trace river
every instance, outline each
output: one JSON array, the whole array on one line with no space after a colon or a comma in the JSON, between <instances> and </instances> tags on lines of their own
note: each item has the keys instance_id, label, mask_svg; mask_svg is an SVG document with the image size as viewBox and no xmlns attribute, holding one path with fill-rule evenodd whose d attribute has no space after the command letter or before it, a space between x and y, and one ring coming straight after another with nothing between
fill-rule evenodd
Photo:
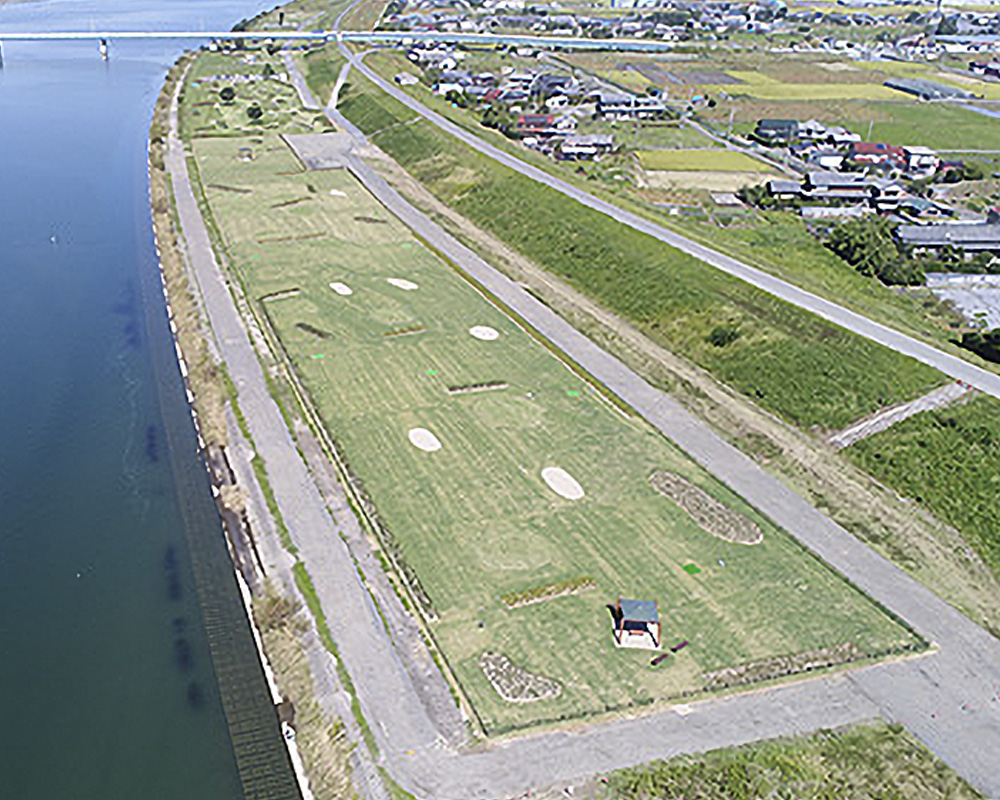
<instances>
[{"instance_id":1,"label":"river","mask_svg":"<svg viewBox=\"0 0 1000 800\"><path fill-rule=\"evenodd\" d=\"M146 172L146 141L151 111L167 68L181 51L181 42L112 42L110 62L99 60L96 43L3 43L4 68L0 76L0 479L0 796L14 798L186 799L290 796L280 738L240 606L170 342L150 228ZM0 6L0 41L3 31L225 28L265 7L259 0L58 0ZM277 753L259 792L238 767L240 748ZM234 693L228 720L221 701L221 690ZM232 708L247 708L247 719L234 718ZM213 624L204 624L206 604Z\"/></svg>"}]
</instances>

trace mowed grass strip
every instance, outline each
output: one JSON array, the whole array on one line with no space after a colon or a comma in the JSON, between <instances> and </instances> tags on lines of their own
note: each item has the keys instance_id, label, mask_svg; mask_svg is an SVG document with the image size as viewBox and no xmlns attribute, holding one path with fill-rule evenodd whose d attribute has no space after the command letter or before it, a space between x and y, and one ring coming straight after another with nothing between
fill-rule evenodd
<instances>
[{"instance_id":1,"label":"mowed grass strip","mask_svg":"<svg viewBox=\"0 0 1000 800\"><path fill-rule=\"evenodd\" d=\"M946 409L922 413L853 445L844 451L850 459L900 493L912 498L958 529L981 556L996 576L1000 579L1000 505L996 502L1000 494L1000 401L989 397L979 397L969 403Z\"/></svg>"},{"instance_id":2,"label":"mowed grass strip","mask_svg":"<svg viewBox=\"0 0 1000 800\"><path fill-rule=\"evenodd\" d=\"M728 800L789 797L798 800L886 800L893 798L912 800L977 800L983 796L900 726L881 724L822 731L807 736L780 739L713 751L702 755L679 757L610 774L606 797L610 800L689 800Z\"/></svg>"},{"instance_id":3,"label":"mowed grass strip","mask_svg":"<svg viewBox=\"0 0 1000 800\"><path fill-rule=\"evenodd\" d=\"M803 427L838 428L889 404L919 396L944 381L936 371L781 301L648 236L635 231L493 161L422 121L405 125L387 124L386 114L398 121L412 121L412 113L356 74L340 108L366 132L379 131L372 139L442 200L476 224L640 328L655 341L691 359L762 406ZM707 341L712 331L721 326L739 329L740 337L727 346L717 347Z\"/></svg>"},{"instance_id":4,"label":"mowed grass strip","mask_svg":"<svg viewBox=\"0 0 1000 800\"><path fill-rule=\"evenodd\" d=\"M638 154L641 166L646 170L739 172L765 172L770 171L766 164L743 153L717 149L679 149L675 150L656 150L642 151Z\"/></svg>"},{"instance_id":5,"label":"mowed grass strip","mask_svg":"<svg viewBox=\"0 0 1000 800\"><path fill-rule=\"evenodd\" d=\"M868 654L915 646L913 636L644 424L625 416L423 246L394 217L379 225L360 221L386 215L377 203L346 171L298 172L294 157L268 136L258 158L246 163L237 157L240 140L200 139L193 145L205 183L254 186L253 195L208 190L213 213L231 256L255 299L295 286L300 292L264 307L322 417L373 500L439 615L433 632L489 733L643 705L705 687L705 671L849 643ZM752 547L726 542L701 530L681 508L649 486L648 476L659 469L676 472L761 528L765 540ZM654 670L648 652L614 648L609 610L619 595L658 600L668 645L687 638L690 646ZM502 653L524 670L559 682L560 696L532 703L508 703L491 687L478 663L485 652ZM511 609L503 598L582 577L593 578L593 589ZM547 467L562 467L580 483L585 497L571 501L554 492L541 476ZM430 430L442 447L428 453L410 443L411 430ZM503 383L495 392L452 394L447 387ZM273 209L286 198L301 196L310 186L316 201ZM477 325L497 331L495 340L480 340L469 333ZM386 331L422 327L420 335L386 337ZM304 237L318 229L328 233L325 242ZM286 238L283 244L261 243L266 235ZM696 576L684 571L693 562L702 568Z\"/></svg>"}]
</instances>

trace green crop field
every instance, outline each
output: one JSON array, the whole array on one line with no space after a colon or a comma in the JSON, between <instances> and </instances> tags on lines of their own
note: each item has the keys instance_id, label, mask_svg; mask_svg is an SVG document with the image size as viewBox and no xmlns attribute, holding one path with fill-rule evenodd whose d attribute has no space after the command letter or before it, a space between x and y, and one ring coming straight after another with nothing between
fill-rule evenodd
<instances>
[{"instance_id":1,"label":"green crop field","mask_svg":"<svg viewBox=\"0 0 1000 800\"><path fill-rule=\"evenodd\" d=\"M232 263L267 316L331 434L377 507L395 551L420 584L416 594L432 621L432 632L489 733L647 704L659 699L740 682L738 672L712 676L722 669L752 664L754 679L772 675L800 654L877 654L918 645L911 634L645 425L620 411L421 244L346 172L305 172L277 135L267 134L258 145L245 138L197 138L193 146L210 207ZM652 472L676 472L764 533L760 545L735 544L711 534L648 482ZM686 648L653 669L648 651L615 649L608 605L621 596L658 600L667 645L689 640ZM558 686L559 695L529 702L506 702L486 677L479 660L489 652L513 661L510 673L535 687ZM578 481L584 496L572 500L551 489L541 472L558 466ZM441 448L427 452L411 443L420 428L433 434ZM498 334L492 341L471 336L473 326L485 326ZM253 146L253 160L237 157L246 146Z\"/></svg>"},{"instance_id":2,"label":"green crop field","mask_svg":"<svg viewBox=\"0 0 1000 800\"><path fill-rule=\"evenodd\" d=\"M706 171L729 172L766 172L770 171L766 164L743 153L726 150L680 150L661 150L643 151L639 153L640 165L647 170Z\"/></svg>"},{"instance_id":3,"label":"green crop field","mask_svg":"<svg viewBox=\"0 0 1000 800\"><path fill-rule=\"evenodd\" d=\"M922 503L939 517L959 529L996 575L1000 578L1000 507L996 504L1000 490L1000 402L992 398L980 397L965 405L919 414L850 447L844 452L855 462L897 491Z\"/></svg>"}]
</instances>

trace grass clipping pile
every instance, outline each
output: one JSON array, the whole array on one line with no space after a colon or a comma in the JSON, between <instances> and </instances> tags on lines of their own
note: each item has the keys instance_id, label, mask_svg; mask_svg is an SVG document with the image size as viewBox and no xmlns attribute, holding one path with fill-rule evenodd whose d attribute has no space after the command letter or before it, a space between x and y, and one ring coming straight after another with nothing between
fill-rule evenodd
<instances>
[{"instance_id":1,"label":"grass clipping pile","mask_svg":"<svg viewBox=\"0 0 1000 800\"><path fill-rule=\"evenodd\" d=\"M675 473L663 471L657 471L650 476L649 481L653 488L679 505L698 525L711 534L721 539L735 543L749 545L759 544L763 539L763 533L757 525L742 515L728 508L699 487L695 486L685 478Z\"/></svg>"},{"instance_id":2,"label":"grass clipping pile","mask_svg":"<svg viewBox=\"0 0 1000 800\"><path fill-rule=\"evenodd\" d=\"M502 654L486 652L480 656L479 665L492 686L505 701L513 703L523 703L558 697L562 691L559 683L549 678L534 674L517 665L506 656Z\"/></svg>"}]
</instances>

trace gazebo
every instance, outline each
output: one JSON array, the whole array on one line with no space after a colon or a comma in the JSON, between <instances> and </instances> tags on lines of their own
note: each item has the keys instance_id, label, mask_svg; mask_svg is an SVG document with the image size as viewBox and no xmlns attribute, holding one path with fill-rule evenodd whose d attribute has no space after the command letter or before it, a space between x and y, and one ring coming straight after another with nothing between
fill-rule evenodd
<instances>
[{"instance_id":1,"label":"gazebo","mask_svg":"<svg viewBox=\"0 0 1000 800\"><path fill-rule=\"evenodd\" d=\"M660 649L662 637L662 630L656 601L618 598L615 618L614 637L617 646L650 649Z\"/></svg>"}]
</instances>

